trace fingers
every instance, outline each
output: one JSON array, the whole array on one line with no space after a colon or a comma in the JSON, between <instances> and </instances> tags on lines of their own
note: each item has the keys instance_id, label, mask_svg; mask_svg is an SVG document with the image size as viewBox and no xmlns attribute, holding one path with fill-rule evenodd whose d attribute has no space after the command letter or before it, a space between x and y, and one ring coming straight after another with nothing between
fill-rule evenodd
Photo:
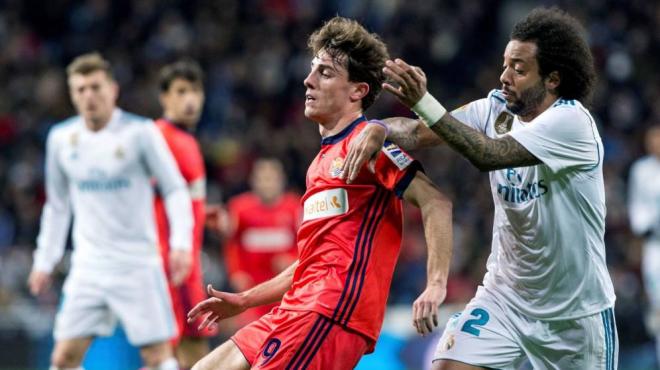
<instances>
[{"instance_id":1,"label":"fingers","mask_svg":"<svg viewBox=\"0 0 660 370\"><path fill-rule=\"evenodd\" d=\"M198 330L203 330L207 328L212 328L218 320L220 315L216 315L212 313L209 313L200 324L198 327Z\"/></svg>"},{"instance_id":2,"label":"fingers","mask_svg":"<svg viewBox=\"0 0 660 370\"><path fill-rule=\"evenodd\" d=\"M401 100L405 99L405 95L400 88L395 87L392 85L388 83L383 83L382 86L383 90L384 90L392 94Z\"/></svg>"}]
</instances>

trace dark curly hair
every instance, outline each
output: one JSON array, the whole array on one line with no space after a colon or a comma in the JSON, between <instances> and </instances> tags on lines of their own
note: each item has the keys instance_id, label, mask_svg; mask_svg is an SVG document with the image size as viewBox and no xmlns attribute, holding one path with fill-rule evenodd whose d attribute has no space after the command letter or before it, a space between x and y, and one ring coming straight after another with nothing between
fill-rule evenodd
<instances>
[{"instance_id":1,"label":"dark curly hair","mask_svg":"<svg viewBox=\"0 0 660 370\"><path fill-rule=\"evenodd\" d=\"M366 109L371 106L381 91L385 76L382 70L389 55L387 48L378 35L369 32L361 25L357 21L341 17L334 17L313 33L308 39L308 47L316 56L320 51L324 51L330 55L334 62L345 66L348 72L348 79L352 82L366 82L369 86L369 92L362 100L362 108Z\"/></svg>"},{"instance_id":2,"label":"dark curly hair","mask_svg":"<svg viewBox=\"0 0 660 370\"><path fill-rule=\"evenodd\" d=\"M537 46L537 58L541 77L547 77L552 71L558 71L560 78L560 83L557 89L557 95L566 99L577 99L584 103L589 103L596 78L593 59L585 37L585 31L576 19L558 8L536 8L522 20L515 24L510 39L525 42L534 42Z\"/></svg>"}]
</instances>

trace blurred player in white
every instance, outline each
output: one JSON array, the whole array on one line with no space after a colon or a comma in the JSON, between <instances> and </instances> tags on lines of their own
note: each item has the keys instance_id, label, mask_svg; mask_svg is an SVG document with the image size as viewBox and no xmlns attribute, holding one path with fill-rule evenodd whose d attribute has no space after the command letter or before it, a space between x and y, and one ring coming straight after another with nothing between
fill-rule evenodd
<instances>
[{"instance_id":1,"label":"blurred player in white","mask_svg":"<svg viewBox=\"0 0 660 370\"><path fill-rule=\"evenodd\" d=\"M132 345L138 346L145 365L150 369L173 370L178 368L169 340L177 333L163 267L159 256L154 218L152 177L156 178L165 200L172 228L170 266L174 283L178 284L188 275L191 259L192 214L190 197L186 185L162 136L152 121L120 110L116 106L119 89L111 73L109 63L96 53L80 55L67 68L70 97L79 114L51 128L46 145L46 203L44 207L33 267L28 281L32 294L39 294L49 287L52 269L63 255L70 219L74 214L72 265L63 289L63 301L56 318L54 333L56 342L51 358L51 370L81 369L81 362L94 337L112 334L118 322L122 324Z\"/></svg>"},{"instance_id":2,"label":"blurred player in white","mask_svg":"<svg viewBox=\"0 0 660 370\"><path fill-rule=\"evenodd\" d=\"M656 337L656 353L660 364L660 126L652 126L646 133L645 140L647 155L634 162L630 172L628 194L628 208L632 232L645 239L642 254L642 270L645 288L650 302L650 310L647 321L648 330Z\"/></svg>"},{"instance_id":3,"label":"blurred player in white","mask_svg":"<svg viewBox=\"0 0 660 370\"><path fill-rule=\"evenodd\" d=\"M606 210L602 168L603 146L594 120L581 102L589 98L595 78L592 56L577 20L558 9L538 8L515 25L503 57L501 90L494 90L485 98L470 103L450 113L426 91L426 77L421 70L400 60L386 62L385 72L398 86L384 84L385 88L419 115L422 120L396 119L390 122L388 138L407 149L446 143L483 171L488 171L495 208L492 247L483 284L464 311L450 319L436 352L434 370L516 369L527 357L535 369L579 370L590 369L614 370L617 366L618 345L613 309L615 296L605 259L604 231ZM384 140L386 129L372 123L361 142L356 142L345 163L349 182L354 174Z\"/></svg>"}]
</instances>

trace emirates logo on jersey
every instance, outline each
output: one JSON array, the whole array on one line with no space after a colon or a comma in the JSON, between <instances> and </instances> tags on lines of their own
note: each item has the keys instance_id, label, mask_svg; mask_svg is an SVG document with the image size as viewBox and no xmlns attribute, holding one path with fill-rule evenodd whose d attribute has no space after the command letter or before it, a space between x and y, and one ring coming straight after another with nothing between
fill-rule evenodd
<instances>
[{"instance_id":1,"label":"emirates logo on jersey","mask_svg":"<svg viewBox=\"0 0 660 370\"><path fill-rule=\"evenodd\" d=\"M332 162L329 171L330 177L335 178L339 177L342 173L342 169L344 162L344 158L340 157L336 157Z\"/></svg>"}]
</instances>

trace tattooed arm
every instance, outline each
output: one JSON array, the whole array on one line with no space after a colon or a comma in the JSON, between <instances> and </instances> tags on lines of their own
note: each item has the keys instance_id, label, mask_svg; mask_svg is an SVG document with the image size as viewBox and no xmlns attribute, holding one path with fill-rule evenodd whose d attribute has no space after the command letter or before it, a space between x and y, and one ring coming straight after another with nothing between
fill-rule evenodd
<instances>
[{"instance_id":1,"label":"tattooed arm","mask_svg":"<svg viewBox=\"0 0 660 370\"><path fill-rule=\"evenodd\" d=\"M495 139L491 138L480 132L464 124L455 118L450 114L446 114L430 129L455 150L464 156L475 166L482 171L490 171L505 168L531 166L542 162L532 154L512 137L508 135Z\"/></svg>"},{"instance_id":2,"label":"tattooed arm","mask_svg":"<svg viewBox=\"0 0 660 370\"><path fill-rule=\"evenodd\" d=\"M535 165L542 162L533 155L513 138L508 135L495 139L489 138L484 134L464 124L446 112L430 129L455 150L464 156L481 171L489 171L503 168ZM388 83L383 84L383 88L394 95L408 107L413 107L427 92L426 85L427 81L424 73L420 68L411 66L398 58L396 61L387 61L384 70L385 74L399 86L395 87Z\"/></svg>"}]
</instances>

